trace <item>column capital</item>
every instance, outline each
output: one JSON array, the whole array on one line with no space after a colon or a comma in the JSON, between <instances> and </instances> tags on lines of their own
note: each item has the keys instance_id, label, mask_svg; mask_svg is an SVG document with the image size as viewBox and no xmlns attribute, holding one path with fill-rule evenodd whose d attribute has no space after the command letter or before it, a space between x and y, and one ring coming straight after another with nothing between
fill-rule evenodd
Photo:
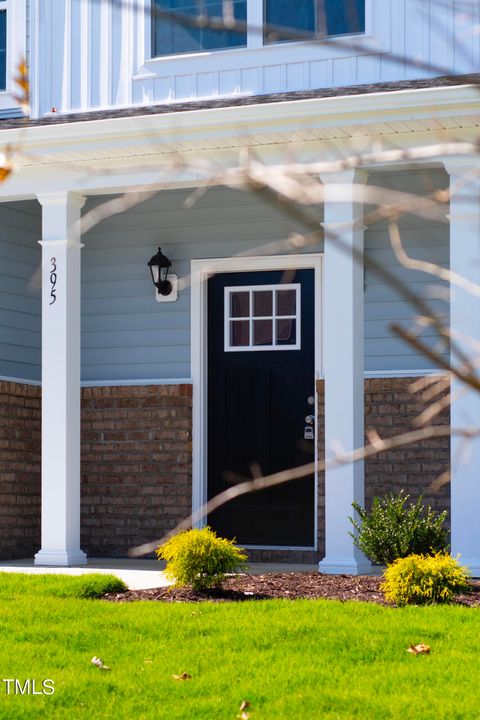
<instances>
[{"instance_id":1,"label":"column capital","mask_svg":"<svg viewBox=\"0 0 480 720\"><path fill-rule=\"evenodd\" d=\"M37 194L38 201L43 207L50 206L68 206L81 209L84 205L86 201L86 197L72 191L61 191L63 192L49 193L41 193Z\"/></svg>"},{"instance_id":2,"label":"column capital","mask_svg":"<svg viewBox=\"0 0 480 720\"><path fill-rule=\"evenodd\" d=\"M323 185L332 184L338 185L341 184L354 184L363 185L367 183L368 179L368 172L360 168L346 168L346 169L330 173L328 172L320 173L319 177Z\"/></svg>"},{"instance_id":3,"label":"column capital","mask_svg":"<svg viewBox=\"0 0 480 720\"><path fill-rule=\"evenodd\" d=\"M480 176L480 159L476 156L466 155L462 156L452 155L440 159L446 171L450 176L455 175L463 175L470 172L478 172L477 176L472 177L472 181L478 180Z\"/></svg>"}]
</instances>

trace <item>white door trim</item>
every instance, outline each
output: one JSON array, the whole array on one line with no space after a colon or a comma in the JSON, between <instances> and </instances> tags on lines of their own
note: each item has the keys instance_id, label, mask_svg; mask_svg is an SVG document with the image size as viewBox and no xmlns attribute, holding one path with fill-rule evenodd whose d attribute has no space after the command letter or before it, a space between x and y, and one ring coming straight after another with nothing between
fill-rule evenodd
<instances>
[{"instance_id":1,"label":"white door trim","mask_svg":"<svg viewBox=\"0 0 480 720\"><path fill-rule=\"evenodd\" d=\"M192 435L192 511L195 512L207 502L207 405L208 400L207 373L207 281L210 276L219 273L297 269L313 269L315 274L314 279L315 301L315 336L314 340L315 354L314 360L315 380L323 376L322 350L323 307L322 298L322 254L302 254L279 256L248 256L214 259L191 260L191 367L193 388ZM314 527L315 546L311 548L277 548L282 550L295 549L316 550L318 529L318 474L315 470ZM318 465L318 448L315 442L315 464ZM204 519L196 525L201 526L205 524Z\"/></svg>"}]
</instances>

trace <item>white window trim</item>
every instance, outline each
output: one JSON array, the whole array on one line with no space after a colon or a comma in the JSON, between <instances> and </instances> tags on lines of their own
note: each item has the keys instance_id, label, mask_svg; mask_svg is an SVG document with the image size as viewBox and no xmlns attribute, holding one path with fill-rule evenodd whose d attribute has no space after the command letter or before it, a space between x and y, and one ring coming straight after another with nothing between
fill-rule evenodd
<instances>
[{"instance_id":1,"label":"white window trim","mask_svg":"<svg viewBox=\"0 0 480 720\"><path fill-rule=\"evenodd\" d=\"M315 338L314 343L314 380L321 378L323 365L322 356L323 308L322 297L322 270L323 254L306 254L295 255L261 256L240 256L228 258L191 260L191 359L193 394L192 425L192 511L194 515L194 526L199 527L206 525L206 519L195 518L195 514L207 501L207 428L208 412L207 359L208 346L207 337L207 281L213 274L230 272L305 269L314 269ZM300 548L284 547L278 548L284 550L317 550L318 522L318 469L314 474L315 489L314 506L314 546ZM314 463L318 466L318 445L315 441ZM315 436L317 436L317 417L315 423ZM267 549L267 546L254 546L259 549ZM315 408L317 405L317 396L315 387Z\"/></svg>"},{"instance_id":2,"label":"white window trim","mask_svg":"<svg viewBox=\"0 0 480 720\"><path fill-rule=\"evenodd\" d=\"M301 350L301 287L300 283L284 284L279 283L270 285L258 285L230 286L224 288L224 348L225 352L237 352L280 351ZM273 297L275 297L275 290L295 290L296 294L296 310L295 315L283 316L277 314L275 304L272 308L272 316L253 316L251 300L252 300L252 293L256 291L267 291L269 290L273 291ZM296 344L284 345L276 343L274 321L280 319L291 319L296 321ZM272 345L253 345L253 320L271 319L274 335ZM233 318L230 314L230 306L229 297L234 292L246 292L247 290L250 294L250 313L248 317L243 317ZM243 321L248 320L250 327L250 344L243 346L233 346L230 342L230 321L235 322Z\"/></svg>"},{"instance_id":3,"label":"white window trim","mask_svg":"<svg viewBox=\"0 0 480 720\"><path fill-rule=\"evenodd\" d=\"M237 69L239 65L239 54L245 58L245 67L272 65L288 62L329 59L390 51L390 20L386 23L376 22L376 18L382 17L386 10L384 0L365 0L365 33L327 37L322 43L310 43L306 41L285 42L263 45L263 33L252 31L251 27L260 27L263 23L263 2L259 0L247 0L247 23L249 27L246 46L228 49L152 57L152 8L155 0L141 0L146 4L143 11L144 21L143 66L138 68L132 80L144 78L146 73L161 76L171 76L191 73L193 60L196 73L211 72L220 70ZM355 50L351 50L352 37L355 44ZM305 54L308 47L310 51L308 58Z\"/></svg>"},{"instance_id":4,"label":"white window trim","mask_svg":"<svg viewBox=\"0 0 480 720\"><path fill-rule=\"evenodd\" d=\"M0 91L0 111L8 109L12 109L18 106L11 94L19 92L14 84L13 79L16 73L16 69L21 59L26 57L26 5L25 0L0 0L0 10L6 10L7 14L7 42L6 65L6 91Z\"/></svg>"}]
</instances>

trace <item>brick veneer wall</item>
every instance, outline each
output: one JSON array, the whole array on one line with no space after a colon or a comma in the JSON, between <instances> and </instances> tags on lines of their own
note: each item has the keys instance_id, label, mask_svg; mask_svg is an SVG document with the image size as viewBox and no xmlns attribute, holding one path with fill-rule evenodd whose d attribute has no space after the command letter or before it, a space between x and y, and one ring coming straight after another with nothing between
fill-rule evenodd
<instances>
[{"instance_id":1,"label":"brick veneer wall","mask_svg":"<svg viewBox=\"0 0 480 720\"><path fill-rule=\"evenodd\" d=\"M191 385L156 386L85 388L82 392L82 546L89 555L124 556L129 547L161 536L191 511ZM449 509L449 484L434 492L428 489L432 481L449 466L449 438L436 438L412 447L389 451L366 461L366 501L369 506L374 496L404 488L414 498L421 494L438 510ZM412 421L424 407L411 395L412 378L384 378L365 380L365 428L375 428L384 438L412 429ZM324 474L320 472L318 492L318 551L249 550L250 559L258 561L316 562L324 556L325 511ZM324 455L324 383L320 380L317 384L318 405L319 457ZM449 423L448 412L444 411L437 421Z\"/></svg>"},{"instance_id":2,"label":"brick veneer wall","mask_svg":"<svg viewBox=\"0 0 480 720\"><path fill-rule=\"evenodd\" d=\"M381 496L388 492L399 493L403 488L415 500L422 494L424 501L438 511L450 510L450 484L448 483L437 489L432 489L431 484L444 473L448 471L450 466L450 437L440 437L421 441L417 444L385 452L366 460L365 467L366 482L365 486L366 504L370 506L374 496ZM429 405L421 401L422 389L426 387L425 382L410 378L383 378L366 380L365 387L365 429L374 428L384 438L391 437L418 428L412 422ZM434 419L433 424L449 425L450 420L449 407ZM416 392L412 395L411 388L416 385Z\"/></svg>"},{"instance_id":3,"label":"brick veneer wall","mask_svg":"<svg viewBox=\"0 0 480 720\"><path fill-rule=\"evenodd\" d=\"M160 537L191 512L191 465L192 387L186 385L83 388L82 393L82 527L81 546L90 555L125 556L129 547ZM40 450L41 408L40 387L0 381L0 560L32 556L40 547ZM429 489L430 483L450 466L449 438L434 438L410 447L390 451L366 460L366 503L370 505L374 496L404 489L415 499L420 493L437 510L449 509L449 484L436 491ZM365 380L366 428L375 428L383 438L412 429L412 421L423 408L410 393L411 378L383 378ZM321 472L318 491L318 552L250 551L253 560L267 561L315 562L324 555L324 476ZM318 397L319 456L323 457L324 418L323 381L317 383ZM445 410L435 422L449 423L449 413Z\"/></svg>"},{"instance_id":4,"label":"brick veneer wall","mask_svg":"<svg viewBox=\"0 0 480 720\"><path fill-rule=\"evenodd\" d=\"M103 556L125 556L130 547L159 538L191 512L191 413L192 389L189 384L176 385L82 388L81 520L81 548L90 555Z\"/></svg>"},{"instance_id":5,"label":"brick veneer wall","mask_svg":"<svg viewBox=\"0 0 480 720\"><path fill-rule=\"evenodd\" d=\"M431 488L431 483L448 470L450 465L450 446L448 436L423 441L415 445L382 453L365 461L365 506L370 507L374 497L404 490L415 500L420 496L437 511L450 510L450 487L448 483L435 490ZM428 406L420 400L421 388L413 395L411 391L412 385L422 380L409 378L367 378L365 382L365 430L374 429L385 439L415 429L413 421ZM300 552L286 553L274 551L259 553L258 559L299 562L315 562L325 556L325 479L323 472L319 474L318 495L318 553ZM319 458L324 458L324 381L317 381L318 407L317 405ZM435 424L449 424L449 410L445 408L434 421Z\"/></svg>"},{"instance_id":6,"label":"brick veneer wall","mask_svg":"<svg viewBox=\"0 0 480 720\"><path fill-rule=\"evenodd\" d=\"M20 383L0 381L0 559L4 560L30 557L40 549L40 504L41 480L41 387Z\"/></svg>"},{"instance_id":7,"label":"brick veneer wall","mask_svg":"<svg viewBox=\"0 0 480 720\"><path fill-rule=\"evenodd\" d=\"M403 488L409 495L413 502L420 496L437 511L450 510L450 484L446 483L436 490L431 487L434 481L450 469L450 444L448 436L421 441L417 444L381 453L365 460L365 504L369 509L375 496L381 497L390 492L399 493ZM364 383L365 393L365 431L375 429L382 438L392 437L418 428L412 423L429 404L421 401L421 391L427 381L416 378L367 378ZM324 472L319 476L318 527L318 551L316 558L321 559L325 553L325 525ZM318 428L319 458L324 457L324 381L317 381L318 405ZM434 419L433 424L449 424L450 415L447 407ZM416 392L412 393L413 384L417 385Z\"/></svg>"}]
</instances>

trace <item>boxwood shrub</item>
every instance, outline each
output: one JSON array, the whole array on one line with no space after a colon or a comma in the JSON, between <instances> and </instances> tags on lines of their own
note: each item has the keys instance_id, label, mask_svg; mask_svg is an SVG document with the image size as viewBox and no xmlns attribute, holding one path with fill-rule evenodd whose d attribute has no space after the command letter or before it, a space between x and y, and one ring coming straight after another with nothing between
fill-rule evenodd
<instances>
[{"instance_id":1,"label":"boxwood shrub","mask_svg":"<svg viewBox=\"0 0 480 720\"><path fill-rule=\"evenodd\" d=\"M370 560L379 565L388 565L397 559L413 554L430 554L448 549L448 534L444 526L447 512L437 513L428 506L423 505L422 497L415 503L407 503L410 496L402 491L397 495L391 494L381 498L375 497L369 513L356 502L352 504L360 519L349 518L356 532L350 533L356 545Z\"/></svg>"}]
</instances>

